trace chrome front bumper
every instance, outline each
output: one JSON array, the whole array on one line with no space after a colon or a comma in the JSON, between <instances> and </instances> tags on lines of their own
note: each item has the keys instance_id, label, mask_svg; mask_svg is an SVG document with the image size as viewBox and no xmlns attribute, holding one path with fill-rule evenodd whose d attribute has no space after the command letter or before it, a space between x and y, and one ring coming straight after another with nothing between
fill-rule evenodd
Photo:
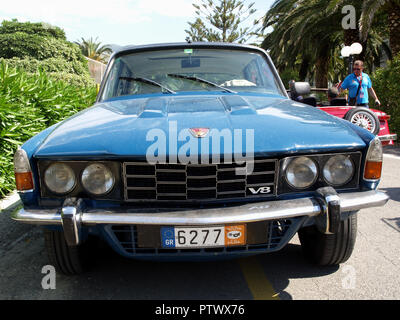
<instances>
[{"instance_id":1,"label":"chrome front bumper","mask_svg":"<svg viewBox=\"0 0 400 320\"><path fill-rule=\"evenodd\" d=\"M193 209L188 208L180 209L170 208L166 209L158 208L143 208L139 209L125 208L85 208L82 199L67 199L61 209L18 209L12 215L12 219L25 223L47 225L62 225L67 243L76 246L79 242L79 231L82 226L89 226L101 224L126 225L170 225L174 226L187 225L207 225L245 223L261 221L291 218L301 216L315 217L320 230L325 233L335 233L341 212L349 212L371 207L382 206L390 199L385 193L373 190L369 191L337 194L333 188L321 188L318 196L287 200L267 201L234 206L215 208Z\"/></svg>"},{"instance_id":2,"label":"chrome front bumper","mask_svg":"<svg viewBox=\"0 0 400 320\"><path fill-rule=\"evenodd\" d=\"M397 134L390 134L386 135L378 136L378 137L382 143L383 142L386 141L397 140Z\"/></svg>"}]
</instances>

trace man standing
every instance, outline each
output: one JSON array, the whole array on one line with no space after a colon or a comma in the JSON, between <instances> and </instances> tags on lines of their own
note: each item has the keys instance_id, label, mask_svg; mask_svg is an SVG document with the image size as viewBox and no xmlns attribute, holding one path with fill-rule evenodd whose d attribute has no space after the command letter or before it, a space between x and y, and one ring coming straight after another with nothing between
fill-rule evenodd
<instances>
[{"instance_id":1,"label":"man standing","mask_svg":"<svg viewBox=\"0 0 400 320\"><path fill-rule=\"evenodd\" d=\"M368 74L362 72L363 70L363 63L360 59L354 62L353 69L353 73L347 76L341 84L339 88L341 90L345 89L349 89L349 105L360 106L364 107L369 108L368 102L369 100L368 95L368 91L372 97L375 101L375 106L380 106L380 102L376 95L375 91L372 87L372 83Z\"/></svg>"}]
</instances>

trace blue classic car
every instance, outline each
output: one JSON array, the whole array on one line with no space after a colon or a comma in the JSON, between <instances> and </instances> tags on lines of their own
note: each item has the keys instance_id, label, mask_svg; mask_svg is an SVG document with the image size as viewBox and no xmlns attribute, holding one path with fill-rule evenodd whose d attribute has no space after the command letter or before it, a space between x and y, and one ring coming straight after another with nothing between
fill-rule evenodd
<instances>
[{"instance_id":1,"label":"blue classic car","mask_svg":"<svg viewBox=\"0 0 400 320\"><path fill-rule=\"evenodd\" d=\"M45 243L51 263L62 273L75 274L84 271L91 262L92 245L102 239L121 255L136 259L181 260L229 258L277 251L284 247L298 231L305 258L320 265L340 264L348 259L353 251L356 235L357 212L361 209L384 205L388 200L387 195L376 190L381 177L382 149L380 140L366 130L313 107L290 100L269 56L260 48L246 45L214 43L177 43L126 47L115 53L110 60L95 105L45 130L28 141L16 152L14 160L17 188L25 208L12 213L15 220L26 223L43 225ZM303 89L300 83L295 89L300 95Z\"/></svg>"}]
</instances>

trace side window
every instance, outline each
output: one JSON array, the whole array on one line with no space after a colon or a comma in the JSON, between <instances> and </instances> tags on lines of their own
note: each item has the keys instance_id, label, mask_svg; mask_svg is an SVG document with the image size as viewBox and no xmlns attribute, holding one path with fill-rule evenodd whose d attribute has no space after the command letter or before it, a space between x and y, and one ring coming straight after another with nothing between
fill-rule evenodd
<instances>
[{"instance_id":1,"label":"side window","mask_svg":"<svg viewBox=\"0 0 400 320\"><path fill-rule=\"evenodd\" d=\"M104 93L104 99L108 99L114 97L122 96L126 95L135 94L138 88L138 84L134 81L132 81L121 79L122 76L128 78L132 77L132 72L125 63L121 59L117 59L114 64L108 78Z\"/></svg>"},{"instance_id":2,"label":"side window","mask_svg":"<svg viewBox=\"0 0 400 320\"><path fill-rule=\"evenodd\" d=\"M118 76L119 78L117 82L118 84L116 95L117 96L121 96L125 95L134 94L136 88L136 84L134 81L130 81L121 79L123 77L128 78L132 77L132 73L125 63L121 62L120 72L119 72Z\"/></svg>"},{"instance_id":3,"label":"side window","mask_svg":"<svg viewBox=\"0 0 400 320\"><path fill-rule=\"evenodd\" d=\"M110 71L105 87L103 95L103 99L108 99L115 96L116 92L117 81L116 80L118 76L118 71L120 63L120 59L116 59L113 64L112 68Z\"/></svg>"}]
</instances>

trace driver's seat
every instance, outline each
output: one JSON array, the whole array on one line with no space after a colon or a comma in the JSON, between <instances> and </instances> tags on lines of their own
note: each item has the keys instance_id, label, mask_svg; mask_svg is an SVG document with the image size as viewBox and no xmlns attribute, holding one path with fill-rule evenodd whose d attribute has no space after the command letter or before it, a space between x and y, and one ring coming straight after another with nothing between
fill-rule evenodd
<instances>
[{"instance_id":1,"label":"driver's seat","mask_svg":"<svg viewBox=\"0 0 400 320\"><path fill-rule=\"evenodd\" d=\"M346 98L340 97L336 98L335 98L330 101L330 106L346 106L347 104Z\"/></svg>"},{"instance_id":2,"label":"driver's seat","mask_svg":"<svg viewBox=\"0 0 400 320\"><path fill-rule=\"evenodd\" d=\"M315 97L314 96L311 96L303 98L303 100L301 100L302 103L310 105L314 107L316 107L317 102Z\"/></svg>"}]
</instances>

